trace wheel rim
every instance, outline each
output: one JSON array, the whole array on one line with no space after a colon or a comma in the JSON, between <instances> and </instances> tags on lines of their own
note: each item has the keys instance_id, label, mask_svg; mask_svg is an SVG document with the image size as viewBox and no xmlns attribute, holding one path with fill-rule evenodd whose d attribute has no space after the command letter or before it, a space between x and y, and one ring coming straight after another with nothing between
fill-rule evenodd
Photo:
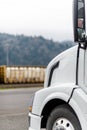
<instances>
[{"instance_id":1,"label":"wheel rim","mask_svg":"<svg viewBox=\"0 0 87 130\"><path fill-rule=\"evenodd\" d=\"M71 122L68 120L64 118L60 118L58 119L54 122L52 130L75 130L75 129Z\"/></svg>"}]
</instances>

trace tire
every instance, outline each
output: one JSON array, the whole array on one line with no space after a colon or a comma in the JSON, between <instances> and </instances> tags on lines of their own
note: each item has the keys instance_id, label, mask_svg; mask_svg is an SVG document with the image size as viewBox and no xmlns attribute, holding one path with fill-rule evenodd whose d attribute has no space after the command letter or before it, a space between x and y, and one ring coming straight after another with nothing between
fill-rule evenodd
<instances>
[{"instance_id":1,"label":"tire","mask_svg":"<svg viewBox=\"0 0 87 130\"><path fill-rule=\"evenodd\" d=\"M48 118L46 129L47 130L81 130L81 127L79 121L71 108L66 105L61 105L57 107L53 110Z\"/></svg>"}]
</instances>

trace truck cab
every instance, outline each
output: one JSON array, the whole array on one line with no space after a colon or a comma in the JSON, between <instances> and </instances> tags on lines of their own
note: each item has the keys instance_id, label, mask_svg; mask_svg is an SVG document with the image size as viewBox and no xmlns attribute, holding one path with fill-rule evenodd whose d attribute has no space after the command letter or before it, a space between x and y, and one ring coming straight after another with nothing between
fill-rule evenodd
<instances>
[{"instance_id":1,"label":"truck cab","mask_svg":"<svg viewBox=\"0 0 87 130\"><path fill-rule=\"evenodd\" d=\"M85 34L85 1L83 0L74 0L74 9L73 7L74 13L74 41L79 43L75 46L65 51L59 55L54 58L49 64L47 67L46 72L45 80L43 89L36 92L32 97L30 102L29 111L29 130L40 130L44 128L44 129L49 130L86 130L87 128L87 42Z\"/></svg>"}]
</instances>

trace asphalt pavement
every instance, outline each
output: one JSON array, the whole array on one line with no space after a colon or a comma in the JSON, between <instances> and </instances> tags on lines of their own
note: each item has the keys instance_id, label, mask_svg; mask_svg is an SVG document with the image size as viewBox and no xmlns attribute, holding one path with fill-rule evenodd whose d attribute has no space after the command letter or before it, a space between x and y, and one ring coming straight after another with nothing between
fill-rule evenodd
<instances>
[{"instance_id":1,"label":"asphalt pavement","mask_svg":"<svg viewBox=\"0 0 87 130\"><path fill-rule=\"evenodd\" d=\"M42 87L31 87L33 88L28 88L14 89L4 90L0 90L0 130L28 130L28 112L29 100L32 94L38 90L42 89Z\"/></svg>"}]
</instances>

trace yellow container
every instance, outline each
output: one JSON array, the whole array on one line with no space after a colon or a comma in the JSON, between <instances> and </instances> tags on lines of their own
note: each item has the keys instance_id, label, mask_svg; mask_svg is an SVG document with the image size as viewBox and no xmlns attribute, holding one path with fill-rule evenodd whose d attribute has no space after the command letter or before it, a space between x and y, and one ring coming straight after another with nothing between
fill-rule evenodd
<instances>
[{"instance_id":1,"label":"yellow container","mask_svg":"<svg viewBox=\"0 0 87 130\"><path fill-rule=\"evenodd\" d=\"M7 83L7 81L6 78L7 80L6 75L6 66L1 66L0 69L0 83Z\"/></svg>"},{"instance_id":2,"label":"yellow container","mask_svg":"<svg viewBox=\"0 0 87 130\"><path fill-rule=\"evenodd\" d=\"M0 66L0 83L38 83L42 82L40 83L44 82L45 74L45 67L33 66Z\"/></svg>"}]
</instances>

